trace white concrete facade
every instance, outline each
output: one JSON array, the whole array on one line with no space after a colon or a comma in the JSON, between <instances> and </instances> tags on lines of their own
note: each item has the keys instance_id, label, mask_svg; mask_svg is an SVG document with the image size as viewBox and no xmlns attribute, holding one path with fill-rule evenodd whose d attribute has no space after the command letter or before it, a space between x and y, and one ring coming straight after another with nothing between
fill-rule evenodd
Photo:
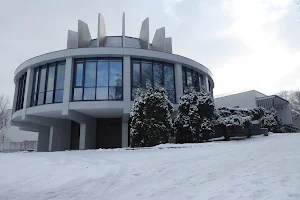
<instances>
[{"instance_id":1,"label":"white concrete facade","mask_svg":"<svg viewBox=\"0 0 300 200\"><path fill-rule=\"evenodd\" d=\"M121 137L121 147L128 147L128 122L132 104L131 93L131 59L142 59L169 63L174 66L175 91L175 97L176 101L174 105L176 111L180 97L183 91L182 80L182 66L193 70L202 75L205 79L205 86L208 90L208 80L212 89L215 87L211 71L201 64L185 57L161 51L157 51L149 49L142 49L121 47L105 47L103 37L106 36L105 28L101 27L104 23L103 17L99 14L99 22L97 43L98 47L87 47L88 43L90 39L90 35L87 24L81 21L78 22L78 48L73 48L52 52L32 58L24 62L16 69L14 79L16 86L16 92L18 89L18 81L20 76L27 72L27 77L25 89L24 104L23 109L16 111L13 107L12 120L12 124L19 127L24 130L29 130L39 132L39 138L38 151L56 151L69 150L71 145L72 133L72 122L80 123L79 149L92 149L96 148L97 134L97 119L106 118L120 118L122 134ZM123 96L122 100L111 101L72 101L74 77L74 65L75 59L84 58L121 58L123 61L123 76L122 78ZM30 104L32 95L34 78L34 69L39 66L60 61L65 61L65 68L63 90L63 101L60 103L56 103L33 106ZM141 33L143 40L141 43L144 48L150 46L144 43L148 41L147 29L149 25L149 20L146 20L146 24L143 33ZM168 52L171 52L171 40L168 38ZM75 47L70 40L67 46ZM125 36L125 25L124 26L123 39ZM73 34L71 40L76 41ZM163 33L163 40L165 43L165 36ZM15 94L14 107L15 107L16 96ZM125 16L123 20L125 24Z\"/></svg>"}]
</instances>

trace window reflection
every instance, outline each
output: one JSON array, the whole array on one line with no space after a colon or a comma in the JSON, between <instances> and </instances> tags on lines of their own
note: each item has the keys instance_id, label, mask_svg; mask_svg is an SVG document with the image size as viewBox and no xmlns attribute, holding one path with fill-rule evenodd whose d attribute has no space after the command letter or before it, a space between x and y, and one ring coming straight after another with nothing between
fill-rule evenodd
<instances>
[{"instance_id":1,"label":"window reflection","mask_svg":"<svg viewBox=\"0 0 300 200\"><path fill-rule=\"evenodd\" d=\"M64 75L65 77L65 62L54 62L56 63L52 63L38 67L35 68L34 72L34 76L32 88L31 105L32 106L47 104L52 103L58 103L63 101Z\"/></svg>"},{"instance_id":2,"label":"window reflection","mask_svg":"<svg viewBox=\"0 0 300 200\"><path fill-rule=\"evenodd\" d=\"M123 79L122 75L123 71L123 64L121 59L116 59L98 58L100 59L88 60L80 60L76 61L75 66L76 70L75 75L76 80L74 84L74 88L73 101L86 100L122 100L123 96ZM83 73L84 75L84 80L81 79ZM79 83L83 82L83 84ZM82 97L79 96L82 95Z\"/></svg>"},{"instance_id":3,"label":"window reflection","mask_svg":"<svg viewBox=\"0 0 300 200\"><path fill-rule=\"evenodd\" d=\"M132 74L131 75L132 79L131 96L132 100L134 100L138 87L146 88L146 83L148 82L153 86L159 85L165 87L165 89L171 102L175 102L175 85L174 70L174 66L171 64L160 62L154 61L156 62L137 60L139 59L136 59L132 60L132 71L131 69Z\"/></svg>"},{"instance_id":4,"label":"window reflection","mask_svg":"<svg viewBox=\"0 0 300 200\"><path fill-rule=\"evenodd\" d=\"M184 90L189 87L193 87L197 91L199 91L201 86L203 85L203 79L202 74L193 70L189 69L185 67L182 67L182 74L183 88Z\"/></svg>"}]
</instances>

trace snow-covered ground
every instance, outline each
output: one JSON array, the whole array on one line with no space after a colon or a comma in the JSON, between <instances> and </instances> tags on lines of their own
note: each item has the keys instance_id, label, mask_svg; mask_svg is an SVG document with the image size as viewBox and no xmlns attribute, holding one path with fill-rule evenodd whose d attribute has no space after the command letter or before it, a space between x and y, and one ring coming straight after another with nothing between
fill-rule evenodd
<instances>
[{"instance_id":1,"label":"snow-covered ground","mask_svg":"<svg viewBox=\"0 0 300 200\"><path fill-rule=\"evenodd\" d=\"M174 145L161 145L150 149L130 150L121 149L60 152L48 153L14 153L0 154L0 200L6 200L18 199L23 200L63 200L76 199L80 200L99 199L111 200L121 199L126 200L155 199L208 199L212 200L221 199L270 199L275 200L300 199L300 134L273 134L268 137L258 136L247 140L224 142L214 142L202 144Z\"/></svg>"}]
</instances>

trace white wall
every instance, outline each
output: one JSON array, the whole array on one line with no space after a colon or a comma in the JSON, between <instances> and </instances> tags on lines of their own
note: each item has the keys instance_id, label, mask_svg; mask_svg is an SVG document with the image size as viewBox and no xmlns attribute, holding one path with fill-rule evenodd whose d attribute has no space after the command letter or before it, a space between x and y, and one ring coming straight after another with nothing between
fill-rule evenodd
<instances>
[{"instance_id":1,"label":"white wall","mask_svg":"<svg viewBox=\"0 0 300 200\"><path fill-rule=\"evenodd\" d=\"M291 109L289 104L285 104L287 105L284 105L280 108L275 110L277 110L277 115L281 120L283 124L293 124L291 113Z\"/></svg>"},{"instance_id":2,"label":"white wall","mask_svg":"<svg viewBox=\"0 0 300 200\"><path fill-rule=\"evenodd\" d=\"M222 97L217 98L214 100L215 104L216 109L217 108L225 106L228 107L234 107L238 106L240 108L255 108L256 106L256 96L259 95L256 91L252 90L250 91L248 91L240 93Z\"/></svg>"}]
</instances>

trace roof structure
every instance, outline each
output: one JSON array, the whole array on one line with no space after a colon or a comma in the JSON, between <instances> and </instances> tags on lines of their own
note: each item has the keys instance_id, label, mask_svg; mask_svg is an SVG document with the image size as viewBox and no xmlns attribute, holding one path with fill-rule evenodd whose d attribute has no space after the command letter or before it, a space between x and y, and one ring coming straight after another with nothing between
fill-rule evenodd
<instances>
[{"instance_id":1,"label":"roof structure","mask_svg":"<svg viewBox=\"0 0 300 200\"><path fill-rule=\"evenodd\" d=\"M78 27L77 31L68 30L67 49L77 48L100 47L123 47L132 48L149 49L163 52L172 53L172 38L170 37L166 38L165 31L165 26L157 29L153 38L152 44L149 43L149 18L146 18L142 23L139 38L129 37L125 35L125 13L123 13L122 24L122 36L108 36L106 32L106 27L104 18L99 12L98 17L98 29L97 38L93 39L91 36L89 29L88 24L78 19Z\"/></svg>"}]
</instances>

